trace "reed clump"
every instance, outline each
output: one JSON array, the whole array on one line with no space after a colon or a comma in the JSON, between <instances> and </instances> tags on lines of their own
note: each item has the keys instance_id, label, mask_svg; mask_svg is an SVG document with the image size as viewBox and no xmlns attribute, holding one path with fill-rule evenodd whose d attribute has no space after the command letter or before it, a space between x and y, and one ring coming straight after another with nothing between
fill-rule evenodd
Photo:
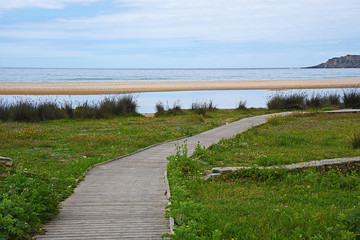
<instances>
[{"instance_id":1,"label":"reed clump","mask_svg":"<svg viewBox=\"0 0 360 240\"><path fill-rule=\"evenodd\" d=\"M191 110L195 113L199 115L205 116L207 111L212 111L216 110L216 106L211 99L209 102L202 102L196 101L198 102L193 102L191 106Z\"/></svg>"},{"instance_id":2,"label":"reed clump","mask_svg":"<svg viewBox=\"0 0 360 240\"><path fill-rule=\"evenodd\" d=\"M344 90L343 95L342 97L344 105L344 107L349 108L360 108L360 92L357 90L359 89L351 89L347 91L345 91Z\"/></svg>"},{"instance_id":3,"label":"reed clump","mask_svg":"<svg viewBox=\"0 0 360 240\"><path fill-rule=\"evenodd\" d=\"M40 101L40 103L31 100L21 99L17 100L16 102L11 104L0 99L0 121L32 122L47 121L52 120L69 118L80 119L93 119L108 118L118 116L124 116L128 114L137 114L137 103L135 97L131 95L106 97L98 103L86 101L73 108L73 102L68 102L60 103L54 100L50 101Z\"/></svg>"},{"instance_id":4,"label":"reed clump","mask_svg":"<svg viewBox=\"0 0 360 240\"><path fill-rule=\"evenodd\" d=\"M286 110L292 110L315 109L326 109L353 108L360 108L360 92L356 89L350 89L352 90L343 91L343 95L336 93L320 93L309 95L305 93L301 93L295 92L290 93L278 92L269 98L267 102L267 106L269 109Z\"/></svg>"},{"instance_id":5,"label":"reed clump","mask_svg":"<svg viewBox=\"0 0 360 240\"><path fill-rule=\"evenodd\" d=\"M158 102L155 107L156 111L155 115L156 117L170 115L175 115L179 114L183 112L180 102L180 100L178 100L173 103L172 107L170 107L168 101L166 107L162 102Z\"/></svg>"}]
</instances>

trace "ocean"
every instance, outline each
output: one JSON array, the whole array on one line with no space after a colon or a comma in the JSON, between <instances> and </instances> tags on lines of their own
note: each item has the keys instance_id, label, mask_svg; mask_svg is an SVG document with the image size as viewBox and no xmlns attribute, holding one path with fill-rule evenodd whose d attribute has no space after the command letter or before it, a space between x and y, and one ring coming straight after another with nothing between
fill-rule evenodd
<instances>
[{"instance_id":1,"label":"ocean","mask_svg":"<svg viewBox=\"0 0 360 240\"><path fill-rule=\"evenodd\" d=\"M122 82L155 81L191 81L230 80L274 80L309 79L344 78L360 78L360 69L312 69L290 68L255 68L247 69L241 68L181 69L110 69L94 68L90 69L80 68L0 68L0 82ZM259 90L229 90L227 91L209 91L146 93L134 94L137 100L139 106L138 111L142 113L154 113L156 103L161 102L170 106L175 102L179 101L183 108L189 108L194 101L207 102L211 100L219 108L235 108L237 103L241 100L247 102L247 107L266 107L266 100L273 95L275 91ZM89 96L24 96L20 98L29 98L39 101L53 99L60 101L72 101L75 105L84 101L96 101L105 97L102 95L91 95ZM340 92L341 94L342 89L324 89L322 90L296 90L310 94L326 92ZM0 98L9 102L18 100L19 96L7 95L2 95Z\"/></svg>"}]
</instances>

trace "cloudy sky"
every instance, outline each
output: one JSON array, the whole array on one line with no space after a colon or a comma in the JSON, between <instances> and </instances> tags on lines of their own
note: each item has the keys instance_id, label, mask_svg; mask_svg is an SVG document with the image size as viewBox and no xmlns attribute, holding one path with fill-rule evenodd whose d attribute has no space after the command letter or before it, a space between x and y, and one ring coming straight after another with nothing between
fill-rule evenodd
<instances>
[{"instance_id":1,"label":"cloudy sky","mask_svg":"<svg viewBox=\"0 0 360 240\"><path fill-rule=\"evenodd\" d=\"M0 67L77 67L122 68L185 68L238 67L242 68L265 67L300 67L318 64L332 57L350 54L360 54L360 0L194 0L0 0Z\"/></svg>"}]
</instances>

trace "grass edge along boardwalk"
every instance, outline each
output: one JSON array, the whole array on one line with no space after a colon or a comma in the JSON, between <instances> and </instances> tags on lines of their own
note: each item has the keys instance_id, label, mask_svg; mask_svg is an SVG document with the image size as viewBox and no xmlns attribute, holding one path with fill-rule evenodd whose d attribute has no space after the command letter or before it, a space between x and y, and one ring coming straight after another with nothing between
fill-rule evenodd
<instances>
[{"instance_id":1,"label":"grass edge along boardwalk","mask_svg":"<svg viewBox=\"0 0 360 240\"><path fill-rule=\"evenodd\" d=\"M62 208L59 214L45 226L47 230L46 234L37 236L37 239L160 239L163 233L170 232L169 219L164 216L166 204L167 206L166 189L164 174L167 163L167 157L176 152L175 143L182 143L186 140L190 155L198 143L207 147L224 138L229 138L254 126L265 123L268 117L275 116L272 114L259 116L246 118L199 134L188 138L158 145L109 163L100 165L92 169L70 197L61 204ZM281 115L288 113L277 113Z\"/></svg>"}]
</instances>

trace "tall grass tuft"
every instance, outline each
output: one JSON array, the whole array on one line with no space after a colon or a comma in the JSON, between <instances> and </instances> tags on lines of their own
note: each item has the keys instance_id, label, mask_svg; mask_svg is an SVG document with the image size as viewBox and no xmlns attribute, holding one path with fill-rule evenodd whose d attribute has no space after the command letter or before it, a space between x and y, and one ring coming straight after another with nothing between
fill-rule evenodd
<instances>
[{"instance_id":1,"label":"tall grass tuft","mask_svg":"<svg viewBox=\"0 0 360 240\"><path fill-rule=\"evenodd\" d=\"M280 92L278 92L278 93L271 97L267 102L267 107L270 109L283 109L287 110L296 109L304 109L305 107L305 101L306 97L305 94L301 93L295 93L287 94Z\"/></svg>"},{"instance_id":2,"label":"tall grass tuft","mask_svg":"<svg viewBox=\"0 0 360 240\"><path fill-rule=\"evenodd\" d=\"M9 109L9 119L7 120L14 121L18 121L33 122L38 121L38 112L37 107L35 103L28 100L18 100L16 104L10 106Z\"/></svg>"},{"instance_id":3,"label":"tall grass tuft","mask_svg":"<svg viewBox=\"0 0 360 240\"><path fill-rule=\"evenodd\" d=\"M321 94L319 93L308 96L304 93L289 93L279 92L269 98L267 102L268 109L279 109L283 110L300 109L310 108L311 109L334 108L339 108L343 107L343 103L341 102L341 98L340 94L336 93L325 93Z\"/></svg>"},{"instance_id":4,"label":"tall grass tuft","mask_svg":"<svg viewBox=\"0 0 360 240\"><path fill-rule=\"evenodd\" d=\"M178 100L174 102L172 107L169 106L169 104L168 102L166 108L162 102L158 102L155 107L156 109L155 117L166 115L176 115L183 112L180 102L180 100Z\"/></svg>"},{"instance_id":5,"label":"tall grass tuft","mask_svg":"<svg viewBox=\"0 0 360 240\"><path fill-rule=\"evenodd\" d=\"M109 118L114 116L118 112L116 99L113 97L114 98L109 97L105 97L99 104L99 105L96 110L96 118Z\"/></svg>"},{"instance_id":6,"label":"tall grass tuft","mask_svg":"<svg viewBox=\"0 0 360 240\"><path fill-rule=\"evenodd\" d=\"M9 118L9 104L3 100L1 98L0 101L0 121L7 121Z\"/></svg>"},{"instance_id":7,"label":"tall grass tuft","mask_svg":"<svg viewBox=\"0 0 360 240\"><path fill-rule=\"evenodd\" d=\"M168 107L168 113L172 115L175 115L182 112L181 103L180 105L180 100L178 100L174 102L172 107L170 107L172 108Z\"/></svg>"},{"instance_id":8,"label":"tall grass tuft","mask_svg":"<svg viewBox=\"0 0 360 240\"><path fill-rule=\"evenodd\" d=\"M327 97L318 93L319 94L314 94L310 97L308 97L305 101L306 106L310 108L321 108L327 105Z\"/></svg>"},{"instance_id":9,"label":"tall grass tuft","mask_svg":"<svg viewBox=\"0 0 360 240\"><path fill-rule=\"evenodd\" d=\"M343 97L344 107L347 108L360 108L360 92L356 89L350 89L352 90L344 91L343 93Z\"/></svg>"},{"instance_id":10,"label":"tall grass tuft","mask_svg":"<svg viewBox=\"0 0 360 240\"><path fill-rule=\"evenodd\" d=\"M162 102L158 102L155 107L156 109L155 117L156 115L156 117L164 115L165 111L165 107L163 103Z\"/></svg>"},{"instance_id":11,"label":"tall grass tuft","mask_svg":"<svg viewBox=\"0 0 360 240\"><path fill-rule=\"evenodd\" d=\"M65 112L60 109L59 104L54 101L52 102L48 102L40 103L37 107L38 115L38 119L39 121L43 121L52 120L61 119L65 118Z\"/></svg>"},{"instance_id":12,"label":"tall grass tuft","mask_svg":"<svg viewBox=\"0 0 360 240\"><path fill-rule=\"evenodd\" d=\"M342 107L343 105L341 101L341 95L337 93L332 93L327 96L328 98L328 104L333 107Z\"/></svg>"},{"instance_id":13,"label":"tall grass tuft","mask_svg":"<svg viewBox=\"0 0 360 240\"><path fill-rule=\"evenodd\" d=\"M246 110L247 108L246 107L247 101L245 100L239 100L239 101L236 106L236 109L239 110Z\"/></svg>"},{"instance_id":14,"label":"tall grass tuft","mask_svg":"<svg viewBox=\"0 0 360 240\"><path fill-rule=\"evenodd\" d=\"M116 108L115 115L118 115L123 116L129 114L133 114L137 113L137 109L138 107L136 99L136 97L132 95L123 95L125 96L113 98L116 104Z\"/></svg>"},{"instance_id":15,"label":"tall grass tuft","mask_svg":"<svg viewBox=\"0 0 360 240\"><path fill-rule=\"evenodd\" d=\"M95 103L91 104L87 101L86 101L74 109L74 118L85 119L95 119L97 116L97 107L93 105Z\"/></svg>"},{"instance_id":16,"label":"tall grass tuft","mask_svg":"<svg viewBox=\"0 0 360 240\"><path fill-rule=\"evenodd\" d=\"M74 116L74 112L73 105L71 101L69 102L67 101L63 103L62 108L62 109L64 113L67 118L73 118Z\"/></svg>"},{"instance_id":17,"label":"tall grass tuft","mask_svg":"<svg viewBox=\"0 0 360 240\"><path fill-rule=\"evenodd\" d=\"M210 102L202 102L196 101L198 102L193 102L191 106L191 110L195 113L200 115L205 116L207 111L212 111L216 110L216 104L215 106L212 100L208 101Z\"/></svg>"},{"instance_id":18,"label":"tall grass tuft","mask_svg":"<svg viewBox=\"0 0 360 240\"><path fill-rule=\"evenodd\" d=\"M314 108L319 109L327 107L333 107L338 108L342 106L341 100L341 96L340 95L336 93L330 94L321 94L317 93L319 94L314 94L311 96L306 98L305 102L307 108Z\"/></svg>"},{"instance_id":19,"label":"tall grass tuft","mask_svg":"<svg viewBox=\"0 0 360 240\"><path fill-rule=\"evenodd\" d=\"M122 116L133 113L136 113L137 107L136 99L131 95L124 95L126 96L106 97L98 103L86 101L84 103L80 104L74 109L72 102L65 102L61 104L55 101L48 101L37 103L34 101L19 99L16 103L10 104L0 99L0 121L17 121L30 122L43 121L67 118L96 119L94 118L107 118L117 116Z\"/></svg>"}]
</instances>

